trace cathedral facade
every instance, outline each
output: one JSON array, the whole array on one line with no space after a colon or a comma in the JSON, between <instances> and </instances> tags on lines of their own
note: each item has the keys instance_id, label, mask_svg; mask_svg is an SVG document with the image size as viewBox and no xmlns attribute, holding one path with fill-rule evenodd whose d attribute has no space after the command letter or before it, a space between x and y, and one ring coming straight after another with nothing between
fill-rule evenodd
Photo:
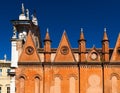
<instances>
[{"instance_id":1,"label":"cathedral facade","mask_svg":"<svg viewBox=\"0 0 120 93\"><path fill-rule=\"evenodd\" d=\"M119 93L120 91L120 39L120 35L119 35L114 48L109 48L109 40L107 36L106 29L104 29L103 37L102 42L102 48L97 48L94 46L90 49L91 48L86 48L86 40L84 36L83 29L81 29L80 37L77 38L79 38L78 43L78 48L71 48L67 35L66 31L64 31L59 44L58 48L52 48L51 45L51 41L48 29L46 30L46 34L44 40L44 44L43 48L41 44L40 30L38 25L37 18L35 13L33 14L32 19L29 19L29 10L25 13L24 5L22 3L22 12L19 17L19 20L12 20L13 28L13 36L11 40L11 46L12 50L11 51L12 55L11 60L11 69L10 73L11 77L10 92L13 93Z\"/></svg>"}]
</instances>

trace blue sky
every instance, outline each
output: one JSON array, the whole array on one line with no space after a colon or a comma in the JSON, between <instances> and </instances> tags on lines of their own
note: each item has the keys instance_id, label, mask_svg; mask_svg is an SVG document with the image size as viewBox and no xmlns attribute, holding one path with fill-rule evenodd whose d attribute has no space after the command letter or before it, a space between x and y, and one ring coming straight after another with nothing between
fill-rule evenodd
<instances>
[{"instance_id":1,"label":"blue sky","mask_svg":"<svg viewBox=\"0 0 120 93\"><path fill-rule=\"evenodd\" d=\"M21 12L21 3L24 3L25 8L28 8L31 16L35 8L35 10L36 10L40 28L42 40L44 39L46 31L46 28L49 28L49 31L52 42L52 46L53 48L57 48L63 32L65 28L72 48L77 48L78 46L78 41L80 34L80 28L84 28L84 34L87 41L87 47L91 49L94 44L97 48L101 48L101 41L103 37L103 33L104 27L106 27L109 40L110 40L110 47L114 47L117 37L120 31L120 1L118 0L13 0L11 1L7 0L3 0L0 4L0 39L1 43L0 48L0 59L3 59L4 54L7 54L8 59L10 59L11 49L11 42L10 42L12 35L12 25L10 21L11 20L16 20Z\"/></svg>"}]
</instances>

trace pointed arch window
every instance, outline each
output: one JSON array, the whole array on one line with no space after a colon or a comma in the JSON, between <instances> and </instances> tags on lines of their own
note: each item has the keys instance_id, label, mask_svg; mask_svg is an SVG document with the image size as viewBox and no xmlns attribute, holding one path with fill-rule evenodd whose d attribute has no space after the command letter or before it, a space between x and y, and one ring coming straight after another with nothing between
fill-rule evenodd
<instances>
[{"instance_id":1,"label":"pointed arch window","mask_svg":"<svg viewBox=\"0 0 120 93\"><path fill-rule=\"evenodd\" d=\"M22 75L20 78L20 93L25 93L25 79Z\"/></svg>"},{"instance_id":2,"label":"pointed arch window","mask_svg":"<svg viewBox=\"0 0 120 93\"><path fill-rule=\"evenodd\" d=\"M117 89L118 87L117 81L117 77L116 76L112 76L111 81L112 93L118 93Z\"/></svg>"},{"instance_id":3,"label":"pointed arch window","mask_svg":"<svg viewBox=\"0 0 120 93\"><path fill-rule=\"evenodd\" d=\"M61 81L60 77L55 77L55 81L54 88L54 93L61 93Z\"/></svg>"},{"instance_id":4,"label":"pointed arch window","mask_svg":"<svg viewBox=\"0 0 120 93\"><path fill-rule=\"evenodd\" d=\"M35 93L40 93L40 78L39 77L35 77Z\"/></svg>"},{"instance_id":5,"label":"pointed arch window","mask_svg":"<svg viewBox=\"0 0 120 93\"><path fill-rule=\"evenodd\" d=\"M70 85L69 89L69 93L75 93L75 78L74 77L70 77L69 82L69 87Z\"/></svg>"}]
</instances>

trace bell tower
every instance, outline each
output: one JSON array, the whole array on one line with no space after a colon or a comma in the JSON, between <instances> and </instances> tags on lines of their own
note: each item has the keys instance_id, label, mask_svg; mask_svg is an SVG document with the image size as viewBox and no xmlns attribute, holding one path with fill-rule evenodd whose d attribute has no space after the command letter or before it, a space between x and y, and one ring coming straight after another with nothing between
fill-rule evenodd
<instances>
[{"instance_id":1,"label":"bell tower","mask_svg":"<svg viewBox=\"0 0 120 93\"><path fill-rule=\"evenodd\" d=\"M29 37L28 33L31 32L31 36L33 40L33 42L35 45L35 49L41 48L42 46L40 34L40 32L37 19L36 14L36 12L34 12L33 16L32 14L32 19L29 18L29 10L24 8L24 4L22 4L22 8L21 8L22 10L18 20L11 20L11 21L13 25L13 35L11 39L11 69L10 73L11 79L10 87L11 85L10 93L15 93L15 77L16 75L15 70L18 66L18 60L24 48L23 47L25 44L27 37Z\"/></svg>"},{"instance_id":2,"label":"bell tower","mask_svg":"<svg viewBox=\"0 0 120 93\"><path fill-rule=\"evenodd\" d=\"M37 19L35 10L33 16L32 14L32 19L29 18L29 10L24 8L24 4L22 4L22 12L19 16L19 20L11 20L11 21L13 25L16 29L17 32L16 33L17 39L23 42L22 43L23 45L26 40L26 36L27 37L29 31L33 32L32 33L32 36L36 47L38 48L42 47L41 39L40 34L40 32Z\"/></svg>"}]
</instances>

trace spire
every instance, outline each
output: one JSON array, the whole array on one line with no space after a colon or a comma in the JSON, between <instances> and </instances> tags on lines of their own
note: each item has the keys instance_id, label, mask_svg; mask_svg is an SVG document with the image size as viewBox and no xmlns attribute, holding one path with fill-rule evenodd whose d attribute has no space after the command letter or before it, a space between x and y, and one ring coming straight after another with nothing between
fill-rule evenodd
<instances>
[{"instance_id":1,"label":"spire","mask_svg":"<svg viewBox=\"0 0 120 93\"><path fill-rule=\"evenodd\" d=\"M66 30L64 28L63 34L66 34Z\"/></svg>"},{"instance_id":2,"label":"spire","mask_svg":"<svg viewBox=\"0 0 120 93\"><path fill-rule=\"evenodd\" d=\"M25 10L24 5L22 2L22 9L21 7L22 11L22 12L19 16L19 20L26 20Z\"/></svg>"},{"instance_id":3,"label":"spire","mask_svg":"<svg viewBox=\"0 0 120 93\"><path fill-rule=\"evenodd\" d=\"M46 35L44 40L47 41L45 40L50 40L49 31L48 27L47 30Z\"/></svg>"},{"instance_id":4,"label":"spire","mask_svg":"<svg viewBox=\"0 0 120 93\"><path fill-rule=\"evenodd\" d=\"M109 61L109 42L106 31L106 28L104 28L104 33L102 43L102 61L107 62ZM106 42L107 42L107 43L106 44Z\"/></svg>"},{"instance_id":5,"label":"spire","mask_svg":"<svg viewBox=\"0 0 120 93\"><path fill-rule=\"evenodd\" d=\"M22 5L22 14L25 14L25 10L23 2Z\"/></svg>"},{"instance_id":6,"label":"spire","mask_svg":"<svg viewBox=\"0 0 120 93\"><path fill-rule=\"evenodd\" d=\"M106 28L104 28L104 31L103 40L108 40L107 33L106 32Z\"/></svg>"},{"instance_id":7,"label":"spire","mask_svg":"<svg viewBox=\"0 0 120 93\"><path fill-rule=\"evenodd\" d=\"M83 28L81 28L80 40L85 40L83 30Z\"/></svg>"},{"instance_id":8,"label":"spire","mask_svg":"<svg viewBox=\"0 0 120 93\"><path fill-rule=\"evenodd\" d=\"M93 45L93 49L95 49L96 48L94 43Z\"/></svg>"},{"instance_id":9,"label":"spire","mask_svg":"<svg viewBox=\"0 0 120 93\"><path fill-rule=\"evenodd\" d=\"M85 56L86 52L86 41L84 37L83 28L81 28L80 39L78 40L79 46L78 50L79 48L79 62L85 62L86 60L86 54Z\"/></svg>"},{"instance_id":10,"label":"spire","mask_svg":"<svg viewBox=\"0 0 120 93\"><path fill-rule=\"evenodd\" d=\"M44 53L45 51L44 56L44 61L47 62L51 62L51 42L49 34L49 29L47 27L46 35L44 41Z\"/></svg>"}]
</instances>

